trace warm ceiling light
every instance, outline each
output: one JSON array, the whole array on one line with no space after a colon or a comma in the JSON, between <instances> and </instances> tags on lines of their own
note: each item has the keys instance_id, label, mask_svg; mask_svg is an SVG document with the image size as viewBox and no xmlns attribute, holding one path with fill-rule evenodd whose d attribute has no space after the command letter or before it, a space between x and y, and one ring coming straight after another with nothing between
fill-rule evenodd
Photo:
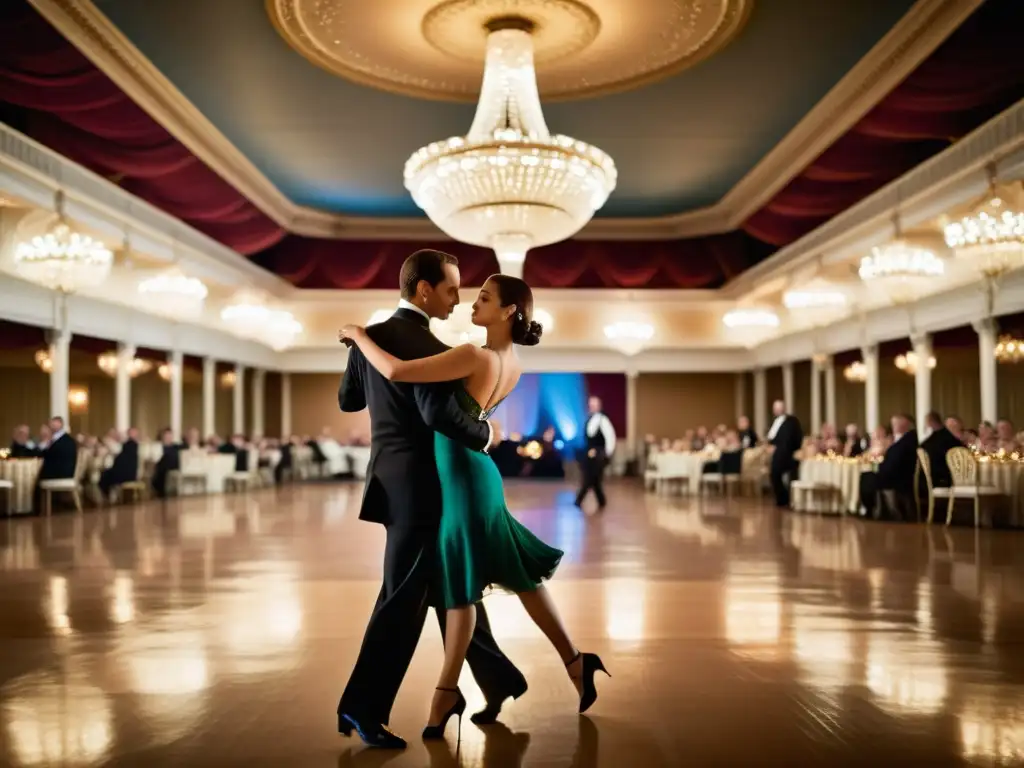
<instances>
[{"instance_id":1,"label":"warm ceiling light","mask_svg":"<svg viewBox=\"0 0 1024 768\"><path fill-rule=\"evenodd\" d=\"M910 375L915 375L919 366L919 362L918 357L915 352L911 351L895 357L894 363L896 367ZM928 368L932 369L936 368L937 362L935 356L928 357Z\"/></svg>"},{"instance_id":2,"label":"warm ceiling light","mask_svg":"<svg viewBox=\"0 0 1024 768\"><path fill-rule=\"evenodd\" d=\"M998 362L1003 363L1016 363L1024 361L1024 340L1018 339L1011 336L1001 336L995 348L994 354Z\"/></svg>"},{"instance_id":3,"label":"warm ceiling light","mask_svg":"<svg viewBox=\"0 0 1024 768\"><path fill-rule=\"evenodd\" d=\"M177 270L173 270L142 281L138 286L138 292L154 310L176 318L195 318L201 316L208 293L206 285L199 279L187 276Z\"/></svg>"},{"instance_id":4,"label":"warm ceiling light","mask_svg":"<svg viewBox=\"0 0 1024 768\"><path fill-rule=\"evenodd\" d=\"M269 313L266 326L262 335L274 350L281 351L291 346L303 330L302 324L289 312L278 310L274 310Z\"/></svg>"},{"instance_id":5,"label":"warm ceiling light","mask_svg":"<svg viewBox=\"0 0 1024 768\"><path fill-rule=\"evenodd\" d=\"M604 326L604 334L609 340L618 341L647 341L653 338L654 332L653 326L647 323L627 321L623 321Z\"/></svg>"},{"instance_id":6,"label":"warm ceiling light","mask_svg":"<svg viewBox=\"0 0 1024 768\"><path fill-rule=\"evenodd\" d=\"M246 291L241 291L230 304L221 311L221 318L237 335L250 338L262 336L270 319L271 310L267 306L262 296Z\"/></svg>"},{"instance_id":7,"label":"warm ceiling light","mask_svg":"<svg viewBox=\"0 0 1024 768\"><path fill-rule=\"evenodd\" d=\"M45 349L37 351L34 355L34 360L38 367L44 372L48 374L52 373L53 367L53 361L50 356L49 351Z\"/></svg>"},{"instance_id":8,"label":"warm ceiling light","mask_svg":"<svg viewBox=\"0 0 1024 768\"><path fill-rule=\"evenodd\" d=\"M975 206L971 213L959 220L944 226L945 243L953 250L957 257L973 261L982 273L988 275L997 275L1019 266L1024 258L1024 193L1024 181L1000 194L993 184L982 202Z\"/></svg>"},{"instance_id":9,"label":"warm ceiling light","mask_svg":"<svg viewBox=\"0 0 1024 768\"><path fill-rule=\"evenodd\" d=\"M234 387L237 382L237 373L233 370L229 370L220 375L219 380L221 386L226 389Z\"/></svg>"},{"instance_id":10,"label":"warm ceiling light","mask_svg":"<svg viewBox=\"0 0 1024 768\"><path fill-rule=\"evenodd\" d=\"M532 320L540 324L542 327L545 334L550 334L553 329L554 323L553 316L545 310L536 307L533 311Z\"/></svg>"},{"instance_id":11,"label":"warm ceiling light","mask_svg":"<svg viewBox=\"0 0 1024 768\"><path fill-rule=\"evenodd\" d=\"M729 311L722 317L723 324L729 329L748 328L777 328L780 324L779 316L773 311L768 309L741 308Z\"/></svg>"},{"instance_id":12,"label":"warm ceiling light","mask_svg":"<svg viewBox=\"0 0 1024 768\"><path fill-rule=\"evenodd\" d=\"M843 372L844 378L850 382L863 383L867 381L867 367L865 363L861 361L856 361L847 366Z\"/></svg>"},{"instance_id":13,"label":"warm ceiling light","mask_svg":"<svg viewBox=\"0 0 1024 768\"><path fill-rule=\"evenodd\" d=\"M783 296L784 307L791 310L841 307L846 304L847 298L845 294L839 291L792 290L786 292Z\"/></svg>"},{"instance_id":14,"label":"warm ceiling light","mask_svg":"<svg viewBox=\"0 0 1024 768\"><path fill-rule=\"evenodd\" d=\"M119 367L119 356L114 351L98 355L97 364L101 371L111 377L116 377ZM152 362L141 358L135 357L130 360L128 364L128 375L133 378L152 370Z\"/></svg>"},{"instance_id":15,"label":"warm ceiling light","mask_svg":"<svg viewBox=\"0 0 1024 768\"><path fill-rule=\"evenodd\" d=\"M415 202L441 230L457 241L494 249L503 272L521 276L526 250L566 240L578 232L604 204L616 186L617 172L613 160L599 149L567 136L550 134L542 112L534 66L533 21L513 16L489 21L483 83L474 119L468 135L435 142L416 151L405 164L404 180Z\"/></svg>"},{"instance_id":16,"label":"warm ceiling light","mask_svg":"<svg viewBox=\"0 0 1024 768\"><path fill-rule=\"evenodd\" d=\"M894 302L908 301L913 297L915 286L931 278L941 277L945 272L945 262L930 249L911 244L902 239L898 239L886 245L873 248L871 254L862 259L859 269L859 276L866 283L875 282L883 285Z\"/></svg>"},{"instance_id":17,"label":"warm ceiling light","mask_svg":"<svg viewBox=\"0 0 1024 768\"><path fill-rule=\"evenodd\" d=\"M72 411L81 412L87 409L89 401L88 391L81 387L70 387L68 391L68 402Z\"/></svg>"}]
</instances>

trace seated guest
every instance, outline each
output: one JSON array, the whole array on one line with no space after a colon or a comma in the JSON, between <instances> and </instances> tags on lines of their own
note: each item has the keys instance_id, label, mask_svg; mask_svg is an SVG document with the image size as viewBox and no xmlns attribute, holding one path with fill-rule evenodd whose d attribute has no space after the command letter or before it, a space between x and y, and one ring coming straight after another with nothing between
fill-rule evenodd
<instances>
[{"instance_id":1,"label":"seated guest","mask_svg":"<svg viewBox=\"0 0 1024 768\"><path fill-rule=\"evenodd\" d=\"M162 453L160 459L155 465L151 482L155 494L161 498L166 498L167 477L170 472L180 470L180 444L174 442L172 429L166 428L160 432L159 439L162 446Z\"/></svg>"},{"instance_id":2,"label":"seated guest","mask_svg":"<svg viewBox=\"0 0 1024 768\"><path fill-rule=\"evenodd\" d=\"M31 440L30 435L30 430L28 425L19 425L13 431L12 436L12 440L9 451L10 458L17 459L34 457L39 455L35 445Z\"/></svg>"},{"instance_id":3,"label":"seated guest","mask_svg":"<svg viewBox=\"0 0 1024 768\"><path fill-rule=\"evenodd\" d=\"M884 426L879 426L873 431L871 440L866 453L870 457L876 459L880 459L886 452L891 444L892 440L887 430Z\"/></svg>"},{"instance_id":4,"label":"seated guest","mask_svg":"<svg viewBox=\"0 0 1024 768\"><path fill-rule=\"evenodd\" d=\"M1008 453L1019 451L1021 447L1017 440L1015 427L1011 421L1007 419L1001 419L997 422L996 429L996 439L998 446L998 450Z\"/></svg>"},{"instance_id":5,"label":"seated guest","mask_svg":"<svg viewBox=\"0 0 1024 768\"><path fill-rule=\"evenodd\" d=\"M958 447L963 447L963 443L946 427L938 413L933 411L926 416L926 424L931 433L921 442L920 447L927 453L931 469L933 486L946 488L952 486L952 479L946 459L946 455L951 448ZM925 493L924 481L922 476L922 486L919 490Z\"/></svg>"},{"instance_id":6,"label":"seated guest","mask_svg":"<svg viewBox=\"0 0 1024 768\"><path fill-rule=\"evenodd\" d=\"M955 416L950 416L945 419L945 427L957 440L966 445L964 430L962 420Z\"/></svg>"},{"instance_id":7,"label":"seated guest","mask_svg":"<svg viewBox=\"0 0 1024 768\"><path fill-rule=\"evenodd\" d=\"M198 429L194 427L188 429L182 442L181 447L183 450L204 451L205 447L200 437L200 433Z\"/></svg>"},{"instance_id":8,"label":"seated guest","mask_svg":"<svg viewBox=\"0 0 1024 768\"><path fill-rule=\"evenodd\" d=\"M41 457L44 451L53 438L53 432L48 424L42 424L39 429L39 436L35 446L36 456Z\"/></svg>"},{"instance_id":9,"label":"seated guest","mask_svg":"<svg viewBox=\"0 0 1024 768\"><path fill-rule=\"evenodd\" d=\"M878 519L908 519L908 510L913 509L914 478L917 460L918 437L909 416L902 414L891 417L893 443L886 451L876 473L864 472L860 477L861 500L868 514ZM884 500L884 504L879 503L880 497Z\"/></svg>"},{"instance_id":10,"label":"seated guest","mask_svg":"<svg viewBox=\"0 0 1024 768\"><path fill-rule=\"evenodd\" d=\"M127 438L121 446L120 451L115 455L112 465L101 473L98 484L101 493L104 498L108 498L112 488L138 479L139 469L139 432L137 428L129 428Z\"/></svg>"},{"instance_id":11,"label":"seated guest","mask_svg":"<svg viewBox=\"0 0 1024 768\"><path fill-rule=\"evenodd\" d=\"M40 489L38 485L38 481L54 479L66 479L74 477L77 463L78 451L78 445L74 438L66 432L63 417L55 416L50 421L47 432L51 435L45 446L41 451L42 463L37 479L37 483L35 491L35 510L42 510Z\"/></svg>"},{"instance_id":12,"label":"seated guest","mask_svg":"<svg viewBox=\"0 0 1024 768\"><path fill-rule=\"evenodd\" d=\"M817 446L820 453L826 453L830 452L837 453L841 452L843 448L843 444L839 439L834 425L826 423L822 424Z\"/></svg>"},{"instance_id":13,"label":"seated guest","mask_svg":"<svg viewBox=\"0 0 1024 768\"><path fill-rule=\"evenodd\" d=\"M979 438L979 431L965 427L962 432L962 440L967 447L977 449L977 445Z\"/></svg>"},{"instance_id":14,"label":"seated guest","mask_svg":"<svg viewBox=\"0 0 1024 768\"><path fill-rule=\"evenodd\" d=\"M974 446L979 453L994 453L998 451L999 445L995 429L990 422L984 421L979 426Z\"/></svg>"},{"instance_id":15,"label":"seated guest","mask_svg":"<svg viewBox=\"0 0 1024 768\"><path fill-rule=\"evenodd\" d=\"M750 420L747 416L740 416L737 421L737 430L739 434L741 445L744 450L758 445L759 439L756 431L752 428Z\"/></svg>"},{"instance_id":16,"label":"seated guest","mask_svg":"<svg viewBox=\"0 0 1024 768\"><path fill-rule=\"evenodd\" d=\"M864 453L868 442L860 435L858 425L851 423L846 425L842 452L845 457L851 458L855 458Z\"/></svg>"}]
</instances>

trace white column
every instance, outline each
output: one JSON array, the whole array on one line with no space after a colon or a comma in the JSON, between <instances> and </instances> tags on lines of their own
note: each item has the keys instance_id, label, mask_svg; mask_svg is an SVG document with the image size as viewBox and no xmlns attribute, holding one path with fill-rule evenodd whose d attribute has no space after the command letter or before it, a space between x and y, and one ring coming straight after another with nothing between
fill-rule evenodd
<instances>
[{"instance_id":1,"label":"white column","mask_svg":"<svg viewBox=\"0 0 1024 768\"><path fill-rule=\"evenodd\" d=\"M862 348L862 359L866 369L865 390L865 429L869 434L880 425L879 402L879 357L877 345L870 345Z\"/></svg>"},{"instance_id":2,"label":"white column","mask_svg":"<svg viewBox=\"0 0 1024 768\"><path fill-rule=\"evenodd\" d=\"M818 433L823 422L821 396L822 362L817 358L813 358L811 362L811 378L810 382L811 390L811 417L810 434L818 434Z\"/></svg>"},{"instance_id":3,"label":"white column","mask_svg":"<svg viewBox=\"0 0 1024 768\"><path fill-rule=\"evenodd\" d=\"M254 369L252 373L253 375L253 393L251 409L250 435L254 437L263 437L265 430L264 417L265 385L265 370L261 369Z\"/></svg>"},{"instance_id":4,"label":"white column","mask_svg":"<svg viewBox=\"0 0 1024 768\"><path fill-rule=\"evenodd\" d=\"M127 343L120 343L117 350L118 364L115 376L115 429L123 435L130 428L131 414L131 383L130 368L137 352L135 345Z\"/></svg>"},{"instance_id":5,"label":"white column","mask_svg":"<svg viewBox=\"0 0 1024 768\"><path fill-rule=\"evenodd\" d=\"M70 431L69 412L69 359L71 335L67 330L55 330L50 333L49 354L52 365L50 377L50 416L60 416L64 421L66 426Z\"/></svg>"},{"instance_id":6,"label":"white column","mask_svg":"<svg viewBox=\"0 0 1024 768\"><path fill-rule=\"evenodd\" d=\"M788 362L782 365L783 385L783 399L785 402L787 413L794 413L794 394L795 390L794 383L794 371L792 362Z\"/></svg>"},{"instance_id":7,"label":"white column","mask_svg":"<svg viewBox=\"0 0 1024 768\"><path fill-rule=\"evenodd\" d=\"M203 418L202 439L204 440L215 433L216 395L216 363L215 359L208 357L203 359Z\"/></svg>"},{"instance_id":8,"label":"white column","mask_svg":"<svg viewBox=\"0 0 1024 768\"><path fill-rule=\"evenodd\" d=\"M913 348L917 359L917 366L915 374L915 415L918 434L922 437L926 427L926 415L931 409L931 369L928 363L933 353L932 340L930 334L925 333L912 337Z\"/></svg>"},{"instance_id":9,"label":"white column","mask_svg":"<svg viewBox=\"0 0 1024 768\"><path fill-rule=\"evenodd\" d=\"M637 384L638 372L634 370L626 370L627 386L626 440L628 445L627 458L631 459L636 458L638 441L637 430Z\"/></svg>"},{"instance_id":10,"label":"white column","mask_svg":"<svg viewBox=\"0 0 1024 768\"><path fill-rule=\"evenodd\" d=\"M746 372L737 372L735 376L734 391L734 407L736 420L743 416L749 415L745 413L746 392L745 390L746 376Z\"/></svg>"},{"instance_id":11,"label":"white column","mask_svg":"<svg viewBox=\"0 0 1024 768\"><path fill-rule=\"evenodd\" d=\"M240 364L236 364L236 377L233 394L233 424L232 428L233 434L245 434L245 411L244 407L245 403L245 374L246 370L244 366Z\"/></svg>"},{"instance_id":12,"label":"white column","mask_svg":"<svg viewBox=\"0 0 1024 768\"><path fill-rule=\"evenodd\" d=\"M828 356L824 364L825 382L825 420L839 429L839 425L837 424L835 363L832 356Z\"/></svg>"},{"instance_id":13,"label":"white column","mask_svg":"<svg viewBox=\"0 0 1024 768\"><path fill-rule=\"evenodd\" d=\"M755 431L760 439L764 439L767 431L767 419L769 406L767 400L766 373L764 368L759 367L754 370L754 405L753 422Z\"/></svg>"},{"instance_id":14,"label":"white column","mask_svg":"<svg viewBox=\"0 0 1024 768\"><path fill-rule=\"evenodd\" d=\"M292 395L290 374L284 371L281 375L281 438L284 442L289 439L292 433Z\"/></svg>"},{"instance_id":15,"label":"white column","mask_svg":"<svg viewBox=\"0 0 1024 768\"><path fill-rule=\"evenodd\" d=\"M181 442L183 431L183 360L184 356L182 352L176 350L168 353L168 362L170 370L170 427L175 442Z\"/></svg>"},{"instance_id":16,"label":"white column","mask_svg":"<svg viewBox=\"0 0 1024 768\"><path fill-rule=\"evenodd\" d=\"M995 424L998 418L997 361L995 355L998 333L998 323L993 317L973 322L973 326L978 335L979 343L979 359L981 416L982 420Z\"/></svg>"}]
</instances>

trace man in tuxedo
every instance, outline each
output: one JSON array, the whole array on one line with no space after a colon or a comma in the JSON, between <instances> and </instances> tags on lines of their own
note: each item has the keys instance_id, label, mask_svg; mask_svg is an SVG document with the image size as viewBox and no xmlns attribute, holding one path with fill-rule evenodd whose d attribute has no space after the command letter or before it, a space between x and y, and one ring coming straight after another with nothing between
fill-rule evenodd
<instances>
[{"instance_id":1,"label":"man in tuxedo","mask_svg":"<svg viewBox=\"0 0 1024 768\"><path fill-rule=\"evenodd\" d=\"M34 507L37 511L42 509L42 495L38 485L38 481L54 479L65 479L74 477L77 463L78 447L76 441L66 431L63 417L55 416L49 421L50 438L41 451L42 463L37 479L34 497Z\"/></svg>"},{"instance_id":2,"label":"man in tuxedo","mask_svg":"<svg viewBox=\"0 0 1024 768\"><path fill-rule=\"evenodd\" d=\"M111 466L101 473L98 484L101 493L104 499L109 498L110 489L125 483L137 481L139 476L139 446L138 441L139 433L137 428L129 428L127 435L127 439L122 443L120 452L115 456Z\"/></svg>"},{"instance_id":3,"label":"man in tuxedo","mask_svg":"<svg viewBox=\"0 0 1024 768\"><path fill-rule=\"evenodd\" d=\"M917 460L916 452L919 444L917 432L913 427L913 420L906 414L897 414L891 418L893 442L887 450L875 473L862 473L860 487L862 503L868 515L880 519L904 520L909 518L913 506L914 478Z\"/></svg>"},{"instance_id":4,"label":"man in tuxedo","mask_svg":"<svg viewBox=\"0 0 1024 768\"><path fill-rule=\"evenodd\" d=\"M952 477L946 461L946 455L951 448L958 447L964 447L960 439L949 430L938 413L933 411L926 415L926 423L930 433L920 444L920 448L924 450L928 456L931 469L933 486L947 488L952 485ZM922 486L924 482L923 474L921 480ZM922 492L927 491L922 487Z\"/></svg>"},{"instance_id":5,"label":"man in tuxedo","mask_svg":"<svg viewBox=\"0 0 1024 768\"><path fill-rule=\"evenodd\" d=\"M780 399L773 403L774 420L765 439L773 446L770 467L770 477L777 507L788 508L790 504L790 494L789 483L798 466L794 454L801 449L803 441L802 426L796 417L786 412L786 404Z\"/></svg>"},{"instance_id":6,"label":"man in tuxedo","mask_svg":"<svg viewBox=\"0 0 1024 768\"><path fill-rule=\"evenodd\" d=\"M357 347L352 347L339 392L340 410L354 413L368 407L371 421L371 447L360 519L385 525L386 533L382 587L367 627L359 656L338 706L338 731L349 736L353 730L371 747L404 748L405 741L387 729L393 703L419 640L428 607L428 590L436 559L436 541L441 512L441 488L434 457L435 430L476 450L487 452L501 440L500 425L472 419L455 400L455 383L419 384L389 382L370 365ZM403 360L432 356L449 349L429 331L429 318L446 319L458 301L459 273L456 257L435 250L420 250L408 257L401 268L399 308L390 319L365 329L372 340L389 353ZM477 624L466 659L485 697L488 706L472 718L479 723L493 722L506 698L519 698L528 688L519 670L505 657L493 639L484 605L477 605ZM446 611L436 610L443 638Z\"/></svg>"},{"instance_id":7,"label":"man in tuxedo","mask_svg":"<svg viewBox=\"0 0 1024 768\"><path fill-rule=\"evenodd\" d=\"M586 447L581 463L581 484L574 504L580 508L588 492L593 491L598 503L598 511L603 511L607 503L603 488L603 479L605 470L614 452L616 444L616 437L613 425L602 409L602 402L599 397L593 396L588 399L588 418L585 428Z\"/></svg>"}]
</instances>

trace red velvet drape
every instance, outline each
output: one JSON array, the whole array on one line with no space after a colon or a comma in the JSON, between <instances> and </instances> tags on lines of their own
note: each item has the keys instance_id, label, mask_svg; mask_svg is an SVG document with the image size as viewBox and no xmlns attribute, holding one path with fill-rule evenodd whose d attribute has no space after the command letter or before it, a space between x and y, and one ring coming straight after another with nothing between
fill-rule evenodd
<instances>
[{"instance_id":1,"label":"red velvet drape","mask_svg":"<svg viewBox=\"0 0 1024 768\"><path fill-rule=\"evenodd\" d=\"M663 242L612 242L570 241L529 252L524 271L527 281L536 287L714 288L835 216L1024 97L1024 62L1019 42L1021 0L988 0L915 72L733 234ZM429 243L336 241L290 236L201 162L137 106L60 35L24 0L0 2L0 118L73 160L119 182L124 188L305 288L393 288L402 256ZM437 244L461 257L464 284L478 283L498 267L491 252L451 243Z\"/></svg>"},{"instance_id":2,"label":"red velvet drape","mask_svg":"<svg viewBox=\"0 0 1024 768\"><path fill-rule=\"evenodd\" d=\"M619 373L585 373L584 377L588 397L595 396L601 398L604 411L611 421L617 436L624 440L627 433L627 382L625 374Z\"/></svg>"}]
</instances>

